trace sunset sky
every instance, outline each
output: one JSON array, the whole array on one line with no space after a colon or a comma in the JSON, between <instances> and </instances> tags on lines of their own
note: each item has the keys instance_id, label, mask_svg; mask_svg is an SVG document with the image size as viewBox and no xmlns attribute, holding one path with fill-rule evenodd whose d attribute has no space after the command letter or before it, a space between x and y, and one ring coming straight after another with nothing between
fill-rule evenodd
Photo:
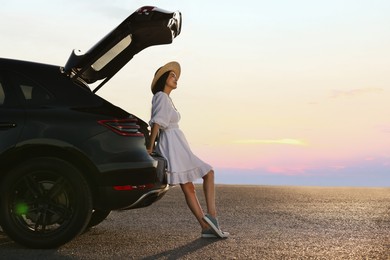
<instances>
[{"instance_id":1,"label":"sunset sky","mask_svg":"<svg viewBox=\"0 0 390 260\"><path fill-rule=\"evenodd\" d=\"M183 68L178 88L171 96L182 116L181 125L194 152L215 167L218 183L284 185L390 186L390 0L330 0L324 1L302 0L195 1L163 0L155 1L93 0L34 0L0 1L0 57L28 60L64 66L73 48L86 51L140 6L153 5L172 11L180 10L183 15L182 33L172 44L148 48L137 55L107 84L97 94L149 122L151 102L150 84L156 68L172 60L180 62Z\"/></svg>"}]
</instances>

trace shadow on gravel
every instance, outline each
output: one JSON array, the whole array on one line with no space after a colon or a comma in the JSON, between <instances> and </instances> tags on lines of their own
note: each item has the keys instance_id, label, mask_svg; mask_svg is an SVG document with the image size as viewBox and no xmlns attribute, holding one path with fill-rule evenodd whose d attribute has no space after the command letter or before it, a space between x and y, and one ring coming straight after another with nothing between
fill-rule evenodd
<instances>
[{"instance_id":1,"label":"shadow on gravel","mask_svg":"<svg viewBox=\"0 0 390 260\"><path fill-rule=\"evenodd\" d=\"M48 249L44 250L36 249L30 249L22 246L16 243L7 237L0 228L0 259L33 259L31 260L40 259L53 259L64 260L75 259L68 256L64 256L58 253L56 249Z\"/></svg>"},{"instance_id":2,"label":"shadow on gravel","mask_svg":"<svg viewBox=\"0 0 390 260\"><path fill-rule=\"evenodd\" d=\"M0 249L7 247L11 244L15 245L15 243L5 235L0 226Z\"/></svg>"},{"instance_id":3,"label":"shadow on gravel","mask_svg":"<svg viewBox=\"0 0 390 260\"><path fill-rule=\"evenodd\" d=\"M141 259L145 260L166 259L179 259L187 255L195 252L209 245L219 241L223 241L221 239L213 238L205 239L203 238L199 238L187 244L174 249L168 250L164 252L150 256Z\"/></svg>"}]
</instances>

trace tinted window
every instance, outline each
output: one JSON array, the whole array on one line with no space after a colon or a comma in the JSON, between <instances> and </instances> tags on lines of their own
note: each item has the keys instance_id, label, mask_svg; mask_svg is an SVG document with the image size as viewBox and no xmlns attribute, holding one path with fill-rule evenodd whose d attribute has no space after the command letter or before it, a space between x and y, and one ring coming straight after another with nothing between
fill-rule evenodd
<instances>
[{"instance_id":1,"label":"tinted window","mask_svg":"<svg viewBox=\"0 0 390 260\"><path fill-rule=\"evenodd\" d=\"M23 84L19 86L21 90L26 101L30 104L36 104L45 103L51 99L50 94L44 89L38 85L32 84Z\"/></svg>"},{"instance_id":2,"label":"tinted window","mask_svg":"<svg viewBox=\"0 0 390 260\"><path fill-rule=\"evenodd\" d=\"M20 91L19 91L22 95L22 97L25 101L27 105L39 105L46 104L53 100L53 95L43 87L31 79L19 74L13 74L12 76L12 80L13 82Z\"/></svg>"}]
</instances>

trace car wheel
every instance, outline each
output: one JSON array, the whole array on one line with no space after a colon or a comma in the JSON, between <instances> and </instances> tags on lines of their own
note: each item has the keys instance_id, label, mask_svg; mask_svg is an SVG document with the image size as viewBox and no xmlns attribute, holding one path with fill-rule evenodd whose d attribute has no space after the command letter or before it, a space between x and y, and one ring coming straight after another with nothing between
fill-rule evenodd
<instances>
[{"instance_id":1,"label":"car wheel","mask_svg":"<svg viewBox=\"0 0 390 260\"><path fill-rule=\"evenodd\" d=\"M87 226L87 228L91 228L99 224L106 219L111 212L111 210L102 210L96 209L94 210L93 210L91 218Z\"/></svg>"},{"instance_id":2,"label":"car wheel","mask_svg":"<svg viewBox=\"0 0 390 260\"><path fill-rule=\"evenodd\" d=\"M22 245L33 248L50 248L57 247L69 241L82 232L89 222L92 211L92 198L89 186L79 170L72 165L60 159L45 157L41 157L25 162L8 172L1 185L0 212L0 222L5 233L16 242Z\"/></svg>"}]
</instances>

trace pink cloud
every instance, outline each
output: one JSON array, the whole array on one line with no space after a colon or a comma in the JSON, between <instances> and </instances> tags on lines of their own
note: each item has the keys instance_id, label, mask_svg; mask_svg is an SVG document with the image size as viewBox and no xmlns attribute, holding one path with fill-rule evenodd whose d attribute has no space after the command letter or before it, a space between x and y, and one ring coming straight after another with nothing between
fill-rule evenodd
<instances>
[{"instance_id":1,"label":"pink cloud","mask_svg":"<svg viewBox=\"0 0 390 260\"><path fill-rule=\"evenodd\" d=\"M380 125L382 126L378 126L379 130L385 133L390 133L390 125Z\"/></svg>"},{"instance_id":2,"label":"pink cloud","mask_svg":"<svg viewBox=\"0 0 390 260\"><path fill-rule=\"evenodd\" d=\"M371 87L367 88L363 88L348 90L347 91L341 90L333 90L333 92L330 98L338 98L349 97L353 97L361 95L376 93L379 93L385 91L381 88Z\"/></svg>"},{"instance_id":3,"label":"pink cloud","mask_svg":"<svg viewBox=\"0 0 390 260\"><path fill-rule=\"evenodd\" d=\"M269 166L264 169L268 172L281 175L292 176L302 176L307 175L305 171L309 169L304 166Z\"/></svg>"}]
</instances>

